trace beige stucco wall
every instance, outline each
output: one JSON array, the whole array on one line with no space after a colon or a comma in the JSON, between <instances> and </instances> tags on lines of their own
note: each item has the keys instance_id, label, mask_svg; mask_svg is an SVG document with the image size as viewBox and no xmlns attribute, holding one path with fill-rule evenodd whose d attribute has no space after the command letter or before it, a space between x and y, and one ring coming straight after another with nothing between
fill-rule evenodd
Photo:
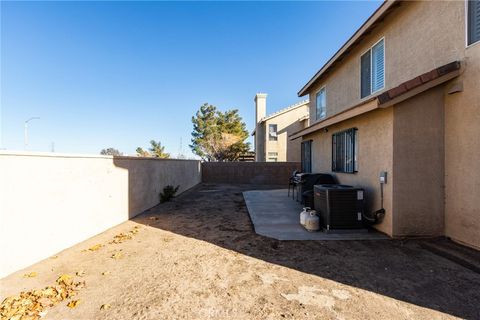
<instances>
[{"instance_id":1,"label":"beige stucco wall","mask_svg":"<svg viewBox=\"0 0 480 320\"><path fill-rule=\"evenodd\" d=\"M453 61L463 59L465 44L465 1L419 1L417 2L404 2L355 48L326 77L315 84L309 92L310 104L310 122L315 123L315 112L316 92L325 85L327 94L327 117L363 101L360 98L360 56L384 36L385 40L385 89L378 92L379 93L392 88L421 74Z\"/></svg>"},{"instance_id":2,"label":"beige stucco wall","mask_svg":"<svg viewBox=\"0 0 480 320\"><path fill-rule=\"evenodd\" d=\"M83 156L40 154L36 153L14 153L2 151L0 155L0 251L2 255L0 262L0 278L27 266L97 234L124 221L157 204L160 190L167 184L180 185L180 192L190 188L201 181L200 162L191 160L149 160L133 158L122 158L106 156Z\"/></svg>"},{"instance_id":3,"label":"beige stucco wall","mask_svg":"<svg viewBox=\"0 0 480 320\"><path fill-rule=\"evenodd\" d=\"M392 196L393 184L393 161L392 157L393 153L393 108L388 109L376 110L358 117L348 120L332 126L328 127L328 132L320 131L304 137L304 140L312 140L312 172L322 172L335 174L340 183L357 186L364 188L366 192L366 212L372 212L380 208L381 204L380 193L379 175L381 171L387 171L389 176L387 183L384 187L384 207L386 210L386 215L382 223L376 226L381 231L393 236L392 222L393 210ZM353 174L341 173L333 173L331 170L332 150L331 139L333 133L354 127L358 129L358 172Z\"/></svg>"},{"instance_id":4,"label":"beige stucco wall","mask_svg":"<svg viewBox=\"0 0 480 320\"><path fill-rule=\"evenodd\" d=\"M393 203L394 209L393 232L394 236L439 236L444 234L444 101L444 86L438 86L394 106L393 145Z\"/></svg>"},{"instance_id":5,"label":"beige stucco wall","mask_svg":"<svg viewBox=\"0 0 480 320\"><path fill-rule=\"evenodd\" d=\"M278 152L277 161L282 162L300 162L300 150L301 148L299 140L291 140L287 137L295 132L299 131L305 127L308 121L307 120L299 121L298 120L308 114L308 104L303 105L283 113L277 115L262 122L257 128L257 132L259 131L263 132L258 137L263 137L262 142L258 144L258 149L255 151L259 153L259 161L269 161L268 152ZM269 124L276 124L278 137L277 141L269 141L268 130Z\"/></svg>"},{"instance_id":6,"label":"beige stucco wall","mask_svg":"<svg viewBox=\"0 0 480 320\"><path fill-rule=\"evenodd\" d=\"M456 60L462 61L462 74L440 88L436 88L393 107L394 131L393 140L395 149L393 174L388 178L394 185L395 197L393 201L395 229L391 230L393 235L438 235L443 233L454 240L476 248L480 248L480 210L478 204L480 197L480 170L475 169L480 160L480 42L466 48L465 19L466 1L423 1L419 2L404 2L355 47L333 70L309 90L310 106L310 122L315 123L315 94L321 87L326 86L327 94L327 117L362 102L360 95L360 56L381 38L385 38L385 58L386 86L375 95L392 88L421 74ZM351 180L359 183L365 178L353 175ZM379 151L386 154L385 159L392 158L388 155L390 148ZM418 141L418 135L423 135L427 140ZM331 156L329 151L324 157L328 162ZM409 185L409 180L416 180L415 185Z\"/></svg>"},{"instance_id":7,"label":"beige stucco wall","mask_svg":"<svg viewBox=\"0 0 480 320\"><path fill-rule=\"evenodd\" d=\"M480 41L465 50L465 72L447 88L447 92L455 86L463 86L463 91L445 95L445 186L446 190L445 209L445 234L455 240L476 248L480 250L480 171L477 166L480 162Z\"/></svg>"}]
</instances>

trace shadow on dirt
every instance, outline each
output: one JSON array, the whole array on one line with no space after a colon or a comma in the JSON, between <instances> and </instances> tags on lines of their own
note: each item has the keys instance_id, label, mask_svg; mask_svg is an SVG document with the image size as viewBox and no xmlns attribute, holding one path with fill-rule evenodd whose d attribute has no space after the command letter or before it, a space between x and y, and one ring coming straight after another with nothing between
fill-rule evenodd
<instances>
[{"instance_id":1,"label":"shadow on dirt","mask_svg":"<svg viewBox=\"0 0 480 320\"><path fill-rule=\"evenodd\" d=\"M241 193L246 190L275 188L266 186L202 184L184 193L172 202L157 206L136 217L134 221L172 232L181 235L209 242L218 246L269 262L373 292L423 307L436 310L455 316L468 319L480 319L480 275L450 261L437 256L421 248L421 240L341 241L280 241L255 234ZM159 218L155 222L147 218L153 215Z\"/></svg>"}]
</instances>

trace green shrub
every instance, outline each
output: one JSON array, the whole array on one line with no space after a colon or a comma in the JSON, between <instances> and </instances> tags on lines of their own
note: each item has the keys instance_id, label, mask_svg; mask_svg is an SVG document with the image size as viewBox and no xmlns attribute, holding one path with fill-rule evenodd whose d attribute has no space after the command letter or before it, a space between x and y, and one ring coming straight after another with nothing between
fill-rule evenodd
<instances>
[{"instance_id":1,"label":"green shrub","mask_svg":"<svg viewBox=\"0 0 480 320\"><path fill-rule=\"evenodd\" d=\"M179 184L175 187L171 186L173 185L168 185L164 187L163 192L160 193L160 203L163 203L168 201L172 198L174 197L179 188Z\"/></svg>"}]
</instances>

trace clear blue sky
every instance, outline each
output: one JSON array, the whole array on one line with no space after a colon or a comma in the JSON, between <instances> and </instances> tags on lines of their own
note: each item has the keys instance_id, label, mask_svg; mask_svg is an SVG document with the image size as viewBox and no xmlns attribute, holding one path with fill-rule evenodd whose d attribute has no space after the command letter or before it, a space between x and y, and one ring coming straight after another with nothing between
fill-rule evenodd
<instances>
[{"instance_id":1,"label":"clear blue sky","mask_svg":"<svg viewBox=\"0 0 480 320\"><path fill-rule=\"evenodd\" d=\"M254 124L254 96L256 92L268 92L267 113L273 112L300 100L296 93L370 15L381 2L17 2L1 1L1 148L23 150L23 122L33 115L42 117L30 123L30 151L50 151L52 141L56 152L97 154L102 148L113 147L131 155L138 146L147 147L150 139L160 140L168 152L177 155L182 138L184 154L190 155L191 117L202 103L208 102L224 110L237 107L251 132Z\"/></svg>"}]
</instances>

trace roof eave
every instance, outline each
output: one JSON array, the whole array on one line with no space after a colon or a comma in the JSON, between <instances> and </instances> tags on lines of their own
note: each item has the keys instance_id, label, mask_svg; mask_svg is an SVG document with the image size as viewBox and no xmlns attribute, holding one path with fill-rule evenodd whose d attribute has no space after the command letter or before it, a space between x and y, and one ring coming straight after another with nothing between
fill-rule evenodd
<instances>
[{"instance_id":1,"label":"roof eave","mask_svg":"<svg viewBox=\"0 0 480 320\"><path fill-rule=\"evenodd\" d=\"M299 97L306 95L308 91L313 84L344 54L348 53L348 51L359 39L363 35L380 19L381 19L388 10L400 0L386 0L364 23L344 44L327 62L297 93Z\"/></svg>"},{"instance_id":2,"label":"roof eave","mask_svg":"<svg viewBox=\"0 0 480 320\"><path fill-rule=\"evenodd\" d=\"M386 90L378 95L364 101L332 116L294 133L289 136L290 141L312 133L332 125L380 108L386 108L399 103L431 88L444 83L456 77L462 72L462 61L454 61L434 69L402 83L396 87Z\"/></svg>"}]
</instances>

